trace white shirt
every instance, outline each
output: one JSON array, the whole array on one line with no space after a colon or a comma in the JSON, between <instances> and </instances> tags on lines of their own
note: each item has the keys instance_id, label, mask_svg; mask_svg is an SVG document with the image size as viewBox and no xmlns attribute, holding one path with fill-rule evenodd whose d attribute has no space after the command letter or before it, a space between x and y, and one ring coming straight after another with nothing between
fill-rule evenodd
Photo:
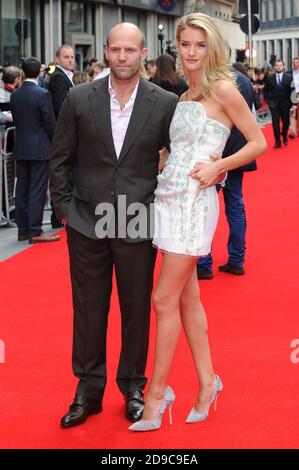
<instances>
[{"instance_id":1,"label":"white shirt","mask_svg":"<svg viewBox=\"0 0 299 470\"><path fill-rule=\"evenodd\" d=\"M295 87L296 93L299 93L299 70L294 70L293 68L293 79Z\"/></svg>"},{"instance_id":2,"label":"white shirt","mask_svg":"<svg viewBox=\"0 0 299 470\"><path fill-rule=\"evenodd\" d=\"M124 142L131 115L132 113L139 84L139 80L129 100L126 104L122 111L120 105L116 98L116 94L112 87L110 76L109 75L108 85L108 89L110 96L110 103L111 123L112 133L116 155L118 159Z\"/></svg>"},{"instance_id":3,"label":"white shirt","mask_svg":"<svg viewBox=\"0 0 299 470\"><path fill-rule=\"evenodd\" d=\"M26 81L34 83L35 85L39 85L38 84L37 80L28 78L27 78L23 81Z\"/></svg>"},{"instance_id":4,"label":"white shirt","mask_svg":"<svg viewBox=\"0 0 299 470\"><path fill-rule=\"evenodd\" d=\"M64 68L57 64L56 67L60 68L67 76L73 85L74 85L73 80L73 72Z\"/></svg>"}]
</instances>

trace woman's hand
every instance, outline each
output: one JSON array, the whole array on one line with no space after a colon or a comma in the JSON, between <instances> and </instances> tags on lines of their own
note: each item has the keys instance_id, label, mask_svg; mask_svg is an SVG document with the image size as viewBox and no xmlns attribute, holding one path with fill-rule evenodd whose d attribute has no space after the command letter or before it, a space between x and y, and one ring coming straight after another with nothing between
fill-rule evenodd
<instances>
[{"instance_id":1,"label":"woman's hand","mask_svg":"<svg viewBox=\"0 0 299 470\"><path fill-rule=\"evenodd\" d=\"M226 177L227 173L225 172L219 173L217 168L217 172L216 175L212 181L213 182L210 182L213 174L214 176L216 172L208 173L209 183L208 183L207 179L206 168L204 173L203 173L199 170L203 170L203 167L210 166L214 165L209 163L196 162L193 168L189 174L187 174L195 179L198 179L201 183L201 188L204 189L210 186L218 184L223 181ZM221 156L217 154L211 154L210 157L213 162L217 162L215 161L221 160ZM215 167L214 170L216 170Z\"/></svg>"}]
</instances>

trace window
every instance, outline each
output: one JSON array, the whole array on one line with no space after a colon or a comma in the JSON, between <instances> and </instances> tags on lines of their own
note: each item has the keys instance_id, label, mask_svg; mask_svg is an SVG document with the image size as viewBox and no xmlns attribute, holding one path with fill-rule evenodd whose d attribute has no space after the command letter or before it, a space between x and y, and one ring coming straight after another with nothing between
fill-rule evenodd
<instances>
[{"instance_id":1,"label":"window","mask_svg":"<svg viewBox=\"0 0 299 470\"><path fill-rule=\"evenodd\" d=\"M136 25L138 25L138 14L137 10L133 9L125 9L124 14L124 21L127 22L132 23Z\"/></svg>"},{"instance_id":2,"label":"window","mask_svg":"<svg viewBox=\"0 0 299 470\"><path fill-rule=\"evenodd\" d=\"M86 32L86 17L85 12L86 6L83 2L66 1L64 4L64 16L63 14L64 22L64 35L67 35L69 33L82 33Z\"/></svg>"},{"instance_id":3,"label":"window","mask_svg":"<svg viewBox=\"0 0 299 470\"><path fill-rule=\"evenodd\" d=\"M146 13L147 12L128 8L124 10L123 19L123 21L128 22L135 24L140 27L140 28L143 32L146 38Z\"/></svg>"},{"instance_id":4,"label":"window","mask_svg":"<svg viewBox=\"0 0 299 470\"><path fill-rule=\"evenodd\" d=\"M266 41L263 41L261 42L262 46L262 58L264 59L262 59L265 64L267 61L267 45Z\"/></svg>"},{"instance_id":5,"label":"window","mask_svg":"<svg viewBox=\"0 0 299 470\"><path fill-rule=\"evenodd\" d=\"M267 21L268 17L267 19L267 2L263 1L265 2L262 2L262 21Z\"/></svg>"},{"instance_id":6,"label":"window","mask_svg":"<svg viewBox=\"0 0 299 470\"><path fill-rule=\"evenodd\" d=\"M282 17L282 1L280 0L276 0L276 19L280 20Z\"/></svg>"},{"instance_id":7,"label":"window","mask_svg":"<svg viewBox=\"0 0 299 470\"><path fill-rule=\"evenodd\" d=\"M274 54L274 48L275 50L274 44L274 40L270 40L269 43L269 51L271 55Z\"/></svg>"},{"instance_id":8,"label":"window","mask_svg":"<svg viewBox=\"0 0 299 470\"><path fill-rule=\"evenodd\" d=\"M289 39L287 39L286 42L286 65L288 70L291 66L292 62L292 55L293 57L292 48L292 41Z\"/></svg>"},{"instance_id":9,"label":"window","mask_svg":"<svg viewBox=\"0 0 299 470\"><path fill-rule=\"evenodd\" d=\"M278 40L277 43L277 58L283 59L283 42L282 40Z\"/></svg>"},{"instance_id":10,"label":"window","mask_svg":"<svg viewBox=\"0 0 299 470\"><path fill-rule=\"evenodd\" d=\"M2 0L1 14L0 45L1 43L0 57L2 65L14 65L19 66L21 57L29 56L32 54L31 35L31 19L30 0Z\"/></svg>"},{"instance_id":11,"label":"window","mask_svg":"<svg viewBox=\"0 0 299 470\"><path fill-rule=\"evenodd\" d=\"M274 19L274 0L269 0L268 5L268 19L269 21L273 21Z\"/></svg>"},{"instance_id":12,"label":"window","mask_svg":"<svg viewBox=\"0 0 299 470\"><path fill-rule=\"evenodd\" d=\"M119 23L118 8L106 5L103 5L103 45L106 46L107 37L109 32L115 25Z\"/></svg>"},{"instance_id":13,"label":"window","mask_svg":"<svg viewBox=\"0 0 299 470\"><path fill-rule=\"evenodd\" d=\"M147 32L147 25L146 27L147 19L147 13L142 11L139 11L138 16L138 25L143 32L146 38Z\"/></svg>"},{"instance_id":14,"label":"window","mask_svg":"<svg viewBox=\"0 0 299 470\"><path fill-rule=\"evenodd\" d=\"M286 18L290 18L291 16L291 0L284 0L284 17Z\"/></svg>"}]
</instances>

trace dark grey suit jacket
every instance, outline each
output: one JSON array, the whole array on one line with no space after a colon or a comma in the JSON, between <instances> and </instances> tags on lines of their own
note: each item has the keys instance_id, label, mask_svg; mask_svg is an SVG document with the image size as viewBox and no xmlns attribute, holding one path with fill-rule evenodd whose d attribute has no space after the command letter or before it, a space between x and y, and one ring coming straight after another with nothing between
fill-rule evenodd
<instances>
[{"instance_id":1,"label":"dark grey suit jacket","mask_svg":"<svg viewBox=\"0 0 299 470\"><path fill-rule=\"evenodd\" d=\"M67 96L60 113L53 142L53 154L50 165L50 186L55 213L60 220L67 215L69 225L87 237L96 239L95 226L100 217L95 215L97 204L106 202L116 206L120 195L126 196L126 206L132 203L142 203L148 206L154 199L154 191L156 187L160 149L169 145L169 128L177 102L177 96L141 78L131 117L121 153L118 159L115 152L111 128L110 107L110 96L108 90L108 77L99 80L72 88ZM126 241L139 241L143 238L131 239L127 236ZM130 216L126 220L127 224Z\"/></svg>"}]
</instances>

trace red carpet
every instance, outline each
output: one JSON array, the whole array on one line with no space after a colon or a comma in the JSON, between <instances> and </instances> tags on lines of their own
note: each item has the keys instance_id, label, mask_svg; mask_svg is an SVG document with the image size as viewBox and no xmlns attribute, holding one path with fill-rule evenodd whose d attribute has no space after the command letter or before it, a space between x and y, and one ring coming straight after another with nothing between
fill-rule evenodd
<instances>
[{"instance_id":1,"label":"red carpet","mask_svg":"<svg viewBox=\"0 0 299 470\"><path fill-rule=\"evenodd\" d=\"M119 313L116 295L114 291L109 326L108 355L108 384L104 401L104 413L90 418L85 425L68 430L60 430L59 421L72 399L76 382L71 373L71 345L72 313L67 254L64 232L62 242L45 246L34 246L1 264L0 309L0 337L6 345L6 363L0 365L0 448L266 448L299 448L299 442L299 365L291 362L291 341L299 337L298 294L298 277L299 253L298 243L299 169L299 139L290 142L288 148L272 151L273 140L271 126L265 129L270 151L258 161L259 171L246 175L244 187L248 222L246 276L236 277L218 272L216 267L226 261L227 227L222 213L214 244L215 280L201 282L202 299L207 311L215 369L224 382L224 390L219 399L217 413L212 412L208 421L193 425L185 425L184 420L195 399L197 389L195 373L185 339L181 339L169 382L176 392L177 400L173 408L174 422L170 427L165 416L162 430L148 434L132 434L127 431L128 424L123 416L123 402L115 383L115 376L120 344ZM147 369L152 368L153 340ZM154 331L154 315L152 329L152 340Z\"/></svg>"}]
</instances>

